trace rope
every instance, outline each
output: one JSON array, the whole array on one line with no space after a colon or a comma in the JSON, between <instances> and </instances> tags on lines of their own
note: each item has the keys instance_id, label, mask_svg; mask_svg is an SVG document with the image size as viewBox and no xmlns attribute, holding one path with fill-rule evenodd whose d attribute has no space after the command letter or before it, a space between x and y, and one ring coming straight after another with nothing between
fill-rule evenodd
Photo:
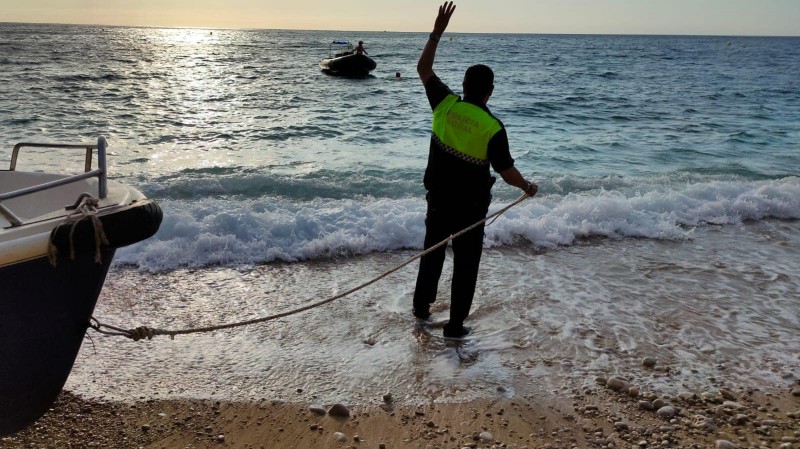
<instances>
[{"instance_id":1,"label":"rope","mask_svg":"<svg viewBox=\"0 0 800 449\"><path fill-rule=\"evenodd\" d=\"M69 237L70 251L70 260L74 260L76 256L74 237L74 233L77 225L85 219L89 219L92 221L94 233L95 255L95 263L102 263L101 253L100 249L102 245L110 245L103 228L102 222L97 215L99 200L88 193L83 193L79 196L74 208L76 210L66 217L63 223L59 225L57 229L69 225L70 227ZM54 245L52 237L48 245L48 257L52 266L56 267L58 248Z\"/></svg>"},{"instance_id":2,"label":"rope","mask_svg":"<svg viewBox=\"0 0 800 449\"><path fill-rule=\"evenodd\" d=\"M517 200L494 213L451 236L422 252L410 258L391 269L372 279L335 296L295 309L273 315L242 321L211 326L177 330L160 329L143 326L131 329L125 329L99 322L96 318L92 317L92 322L89 326L98 332L106 335L123 336L136 341L146 338L149 340L158 335L166 335L173 339L177 335L181 335L210 332L261 323L289 316L322 306L349 295L374 283L397 271L401 268L420 258L486 222L491 219L490 224L498 217L527 198L528 194L522 194ZM110 331L102 330L107 327Z\"/></svg>"}]
</instances>

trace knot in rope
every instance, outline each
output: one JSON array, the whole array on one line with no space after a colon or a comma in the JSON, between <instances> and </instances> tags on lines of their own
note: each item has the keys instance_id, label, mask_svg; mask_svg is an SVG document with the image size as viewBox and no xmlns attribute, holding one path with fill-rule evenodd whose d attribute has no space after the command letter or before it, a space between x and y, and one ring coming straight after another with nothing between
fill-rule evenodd
<instances>
[{"instance_id":1,"label":"knot in rope","mask_svg":"<svg viewBox=\"0 0 800 449\"><path fill-rule=\"evenodd\" d=\"M169 335L171 339L174 339L174 332L164 331L154 328L143 326L131 329L126 329L102 323L94 317L91 317L88 326L92 328L101 334L126 337L134 341L137 341L145 339L151 340L155 335ZM107 328L111 330L105 330L102 328Z\"/></svg>"},{"instance_id":2,"label":"knot in rope","mask_svg":"<svg viewBox=\"0 0 800 449\"><path fill-rule=\"evenodd\" d=\"M155 329L144 326L141 326L136 328L128 330L128 337L135 341L138 341L146 338L146 339L150 340L157 334L157 330Z\"/></svg>"},{"instance_id":3,"label":"knot in rope","mask_svg":"<svg viewBox=\"0 0 800 449\"><path fill-rule=\"evenodd\" d=\"M102 222L97 215L99 200L88 193L82 193L74 205L66 208L75 210L65 218L64 222L59 225L56 230L64 226L70 226L69 238L70 250L70 259L75 260L75 250L74 233L77 225L85 219L90 219L94 230L95 262L100 264L102 261L100 249L101 245L108 245L109 242L103 228ZM53 244L52 235L48 247L48 255L51 265L56 266L56 256L59 249Z\"/></svg>"}]
</instances>

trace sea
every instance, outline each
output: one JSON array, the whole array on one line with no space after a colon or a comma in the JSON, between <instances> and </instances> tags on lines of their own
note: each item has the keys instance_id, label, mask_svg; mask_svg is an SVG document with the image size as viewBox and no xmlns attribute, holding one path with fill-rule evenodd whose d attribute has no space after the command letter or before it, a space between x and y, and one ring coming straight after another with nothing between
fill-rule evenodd
<instances>
[{"instance_id":1,"label":"sea","mask_svg":"<svg viewBox=\"0 0 800 449\"><path fill-rule=\"evenodd\" d=\"M540 185L539 194L512 207L487 225L481 269L469 324L474 333L462 343L442 339L441 325L448 317L453 258L449 249L431 324L416 323L410 311L418 261L405 264L423 249L425 205L422 178L428 155L431 111L415 67L428 33L157 28L1 23L0 40L0 164L7 164L16 142L94 143L101 134L109 140L109 178L134 186L161 205L165 218L155 237L119 250L93 316L100 322L126 329L142 326L166 330L184 330L251 320L296 310L380 279L329 303L260 324L139 341L89 331L65 389L88 397L127 400L150 398L270 399L309 403L379 404L388 392L397 402L424 403L561 394L595 386L596 377L620 376L643 389L672 394L730 388L787 391L800 375L800 37L484 34L445 33L433 69L458 94L466 67L480 62L494 68L496 88L487 106L505 125L517 169ZM339 41L362 41L378 67L364 79L329 76L317 65ZM81 171L83 155L32 149L21 154L18 170ZM514 202L522 192L497 181L490 213ZM657 360L654 368L643 367L645 356Z\"/></svg>"}]
</instances>

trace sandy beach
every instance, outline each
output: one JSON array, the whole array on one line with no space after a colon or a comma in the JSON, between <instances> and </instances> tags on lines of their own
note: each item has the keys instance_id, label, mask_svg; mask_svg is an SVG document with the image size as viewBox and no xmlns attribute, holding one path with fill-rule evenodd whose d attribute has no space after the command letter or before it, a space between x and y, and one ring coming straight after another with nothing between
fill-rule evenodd
<instances>
[{"instance_id":1,"label":"sandy beach","mask_svg":"<svg viewBox=\"0 0 800 449\"><path fill-rule=\"evenodd\" d=\"M435 403L412 406L396 403L388 392L375 400L381 404L355 407L275 401L268 398L246 402L227 402L203 400L165 400L143 397L134 402L87 400L67 391L61 394L51 411L31 427L14 435L0 439L0 448L214 448L451 448L665 448L775 448L788 449L800 447L800 382L774 392L751 389L722 388L700 394L688 391L673 396L640 390L622 379L597 377L594 387L566 391L542 397L501 398L460 403Z\"/></svg>"}]
</instances>

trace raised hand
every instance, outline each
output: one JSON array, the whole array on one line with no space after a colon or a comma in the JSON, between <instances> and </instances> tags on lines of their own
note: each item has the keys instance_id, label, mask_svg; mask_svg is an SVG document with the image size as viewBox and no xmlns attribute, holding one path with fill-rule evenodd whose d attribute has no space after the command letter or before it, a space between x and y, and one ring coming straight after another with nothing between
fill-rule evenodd
<instances>
[{"instance_id":1,"label":"raised hand","mask_svg":"<svg viewBox=\"0 0 800 449\"><path fill-rule=\"evenodd\" d=\"M438 11L438 15L436 19L434 27L433 32L440 35L443 34L449 23L449 21L456 7L453 3L453 1L449 1L440 6Z\"/></svg>"}]
</instances>

